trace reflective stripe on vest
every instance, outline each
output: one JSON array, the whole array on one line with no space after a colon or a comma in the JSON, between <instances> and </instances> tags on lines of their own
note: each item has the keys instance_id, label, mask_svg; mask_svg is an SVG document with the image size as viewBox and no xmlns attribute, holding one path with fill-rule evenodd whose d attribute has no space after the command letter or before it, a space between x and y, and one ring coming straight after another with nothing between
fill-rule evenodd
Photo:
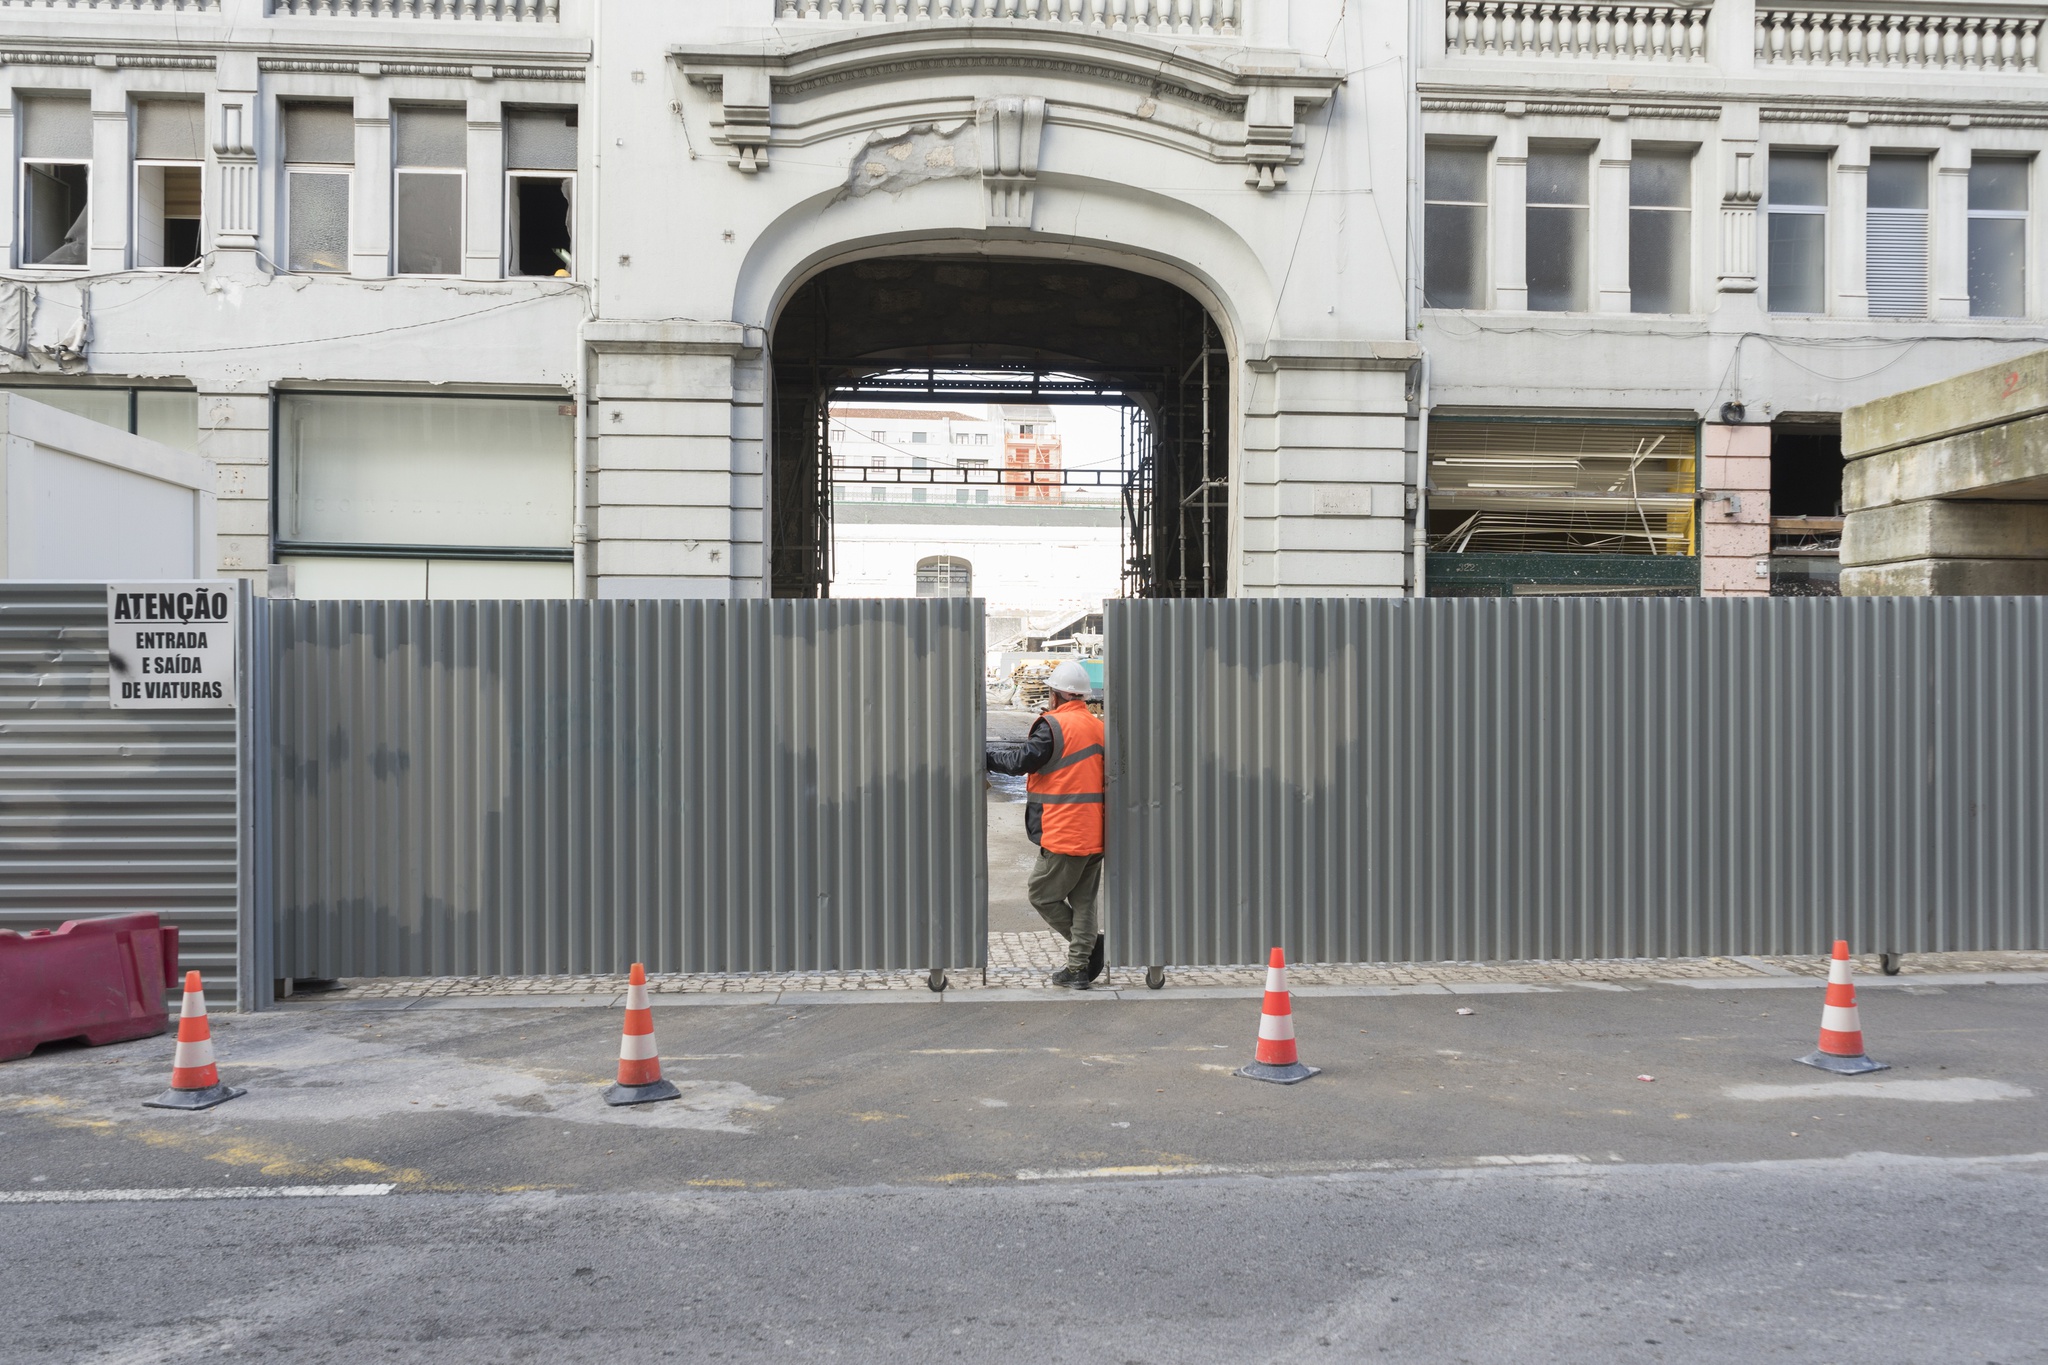
<instances>
[{"instance_id":1,"label":"reflective stripe on vest","mask_svg":"<svg viewBox=\"0 0 2048 1365\"><path fill-rule=\"evenodd\" d=\"M1042 715L1054 737L1054 754L1045 767L1027 776L1027 800L1040 806L1040 846L1050 852L1071 855L1099 854L1104 851L1105 766L1103 722L1077 700Z\"/></svg>"}]
</instances>

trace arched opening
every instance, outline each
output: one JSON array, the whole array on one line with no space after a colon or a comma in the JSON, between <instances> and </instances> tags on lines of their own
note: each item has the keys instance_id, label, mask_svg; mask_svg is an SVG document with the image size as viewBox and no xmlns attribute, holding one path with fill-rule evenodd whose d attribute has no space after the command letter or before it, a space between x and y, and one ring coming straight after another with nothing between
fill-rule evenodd
<instances>
[{"instance_id":1,"label":"arched opening","mask_svg":"<svg viewBox=\"0 0 2048 1365\"><path fill-rule=\"evenodd\" d=\"M973 597L973 574L971 562L959 556L937 555L921 559L916 565L916 592L918 597Z\"/></svg>"},{"instance_id":2,"label":"arched opening","mask_svg":"<svg viewBox=\"0 0 2048 1365\"><path fill-rule=\"evenodd\" d=\"M774 326L769 511L771 593L788 597L827 596L832 591L834 490L908 485L923 500L1054 505L1063 489L1097 489L1121 508L1121 590L1125 596L1221 596L1228 590L1231 399L1227 344L1221 328L1198 299L1168 281L1105 265L976 255L875 258L831 267L810 278L790 296ZM1012 414L999 451L982 460L843 451L833 440L833 404L985 404ZM1079 468L1060 465L1025 408L1111 407L1121 412L1113 467Z\"/></svg>"}]
</instances>

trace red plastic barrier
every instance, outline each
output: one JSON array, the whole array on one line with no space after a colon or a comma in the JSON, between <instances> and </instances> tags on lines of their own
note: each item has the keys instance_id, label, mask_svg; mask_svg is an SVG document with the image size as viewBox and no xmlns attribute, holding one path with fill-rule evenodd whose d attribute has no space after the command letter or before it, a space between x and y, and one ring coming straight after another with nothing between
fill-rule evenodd
<instances>
[{"instance_id":1,"label":"red plastic barrier","mask_svg":"<svg viewBox=\"0 0 2048 1365\"><path fill-rule=\"evenodd\" d=\"M168 1027L163 991L178 983L178 929L162 927L154 913L65 922L58 930L20 934L0 929L0 1061L22 1057L44 1042L77 1038L96 1046L160 1034Z\"/></svg>"}]
</instances>

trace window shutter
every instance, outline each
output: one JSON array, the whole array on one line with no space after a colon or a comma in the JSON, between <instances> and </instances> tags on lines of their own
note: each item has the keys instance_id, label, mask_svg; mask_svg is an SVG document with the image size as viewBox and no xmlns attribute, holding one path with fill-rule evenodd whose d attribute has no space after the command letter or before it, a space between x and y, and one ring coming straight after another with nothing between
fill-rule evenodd
<instances>
[{"instance_id":1,"label":"window shutter","mask_svg":"<svg viewBox=\"0 0 2048 1365\"><path fill-rule=\"evenodd\" d=\"M1866 244L1866 286L1871 317L1921 318L1927 315L1927 215L1924 210L1872 209L1868 210Z\"/></svg>"}]
</instances>

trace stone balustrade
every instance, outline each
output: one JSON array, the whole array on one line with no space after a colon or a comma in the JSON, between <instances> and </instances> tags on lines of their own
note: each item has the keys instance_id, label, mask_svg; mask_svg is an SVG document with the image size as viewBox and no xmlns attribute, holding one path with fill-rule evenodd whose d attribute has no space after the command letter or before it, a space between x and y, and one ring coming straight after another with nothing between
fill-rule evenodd
<instances>
[{"instance_id":1,"label":"stone balustrade","mask_svg":"<svg viewBox=\"0 0 2048 1365\"><path fill-rule=\"evenodd\" d=\"M1446 52L1451 55L1697 63L1706 61L1708 6L1676 4L1606 4L1540 3L1535 0L1446 0Z\"/></svg>"},{"instance_id":2,"label":"stone balustrade","mask_svg":"<svg viewBox=\"0 0 2048 1365\"><path fill-rule=\"evenodd\" d=\"M559 23L559 0L271 0L270 11L273 15L292 17L377 19L386 20L432 20Z\"/></svg>"},{"instance_id":3,"label":"stone balustrade","mask_svg":"<svg viewBox=\"0 0 2048 1365\"><path fill-rule=\"evenodd\" d=\"M2038 72L2038 18L2013 15L1872 12L1776 11L1759 9L1756 13L1755 54L1758 64L1878 68Z\"/></svg>"},{"instance_id":4,"label":"stone balustrade","mask_svg":"<svg viewBox=\"0 0 2048 1365\"><path fill-rule=\"evenodd\" d=\"M1034 22L1102 32L1125 32L1194 37L1236 37L1240 31L1240 0L776 0L779 22L905 24L997 20Z\"/></svg>"},{"instance_id":5,"label":"stone balustrade","mask_svg":"<svg viewBox=\"0 0 2048 1365\"><path fill-rule=\"evenodd\" d=\"M192 13L220 11L220 0L0 0L0 9L49 10L87 10L105 12L136 13L180 12Z\"/></svg>"}]
</instances>

